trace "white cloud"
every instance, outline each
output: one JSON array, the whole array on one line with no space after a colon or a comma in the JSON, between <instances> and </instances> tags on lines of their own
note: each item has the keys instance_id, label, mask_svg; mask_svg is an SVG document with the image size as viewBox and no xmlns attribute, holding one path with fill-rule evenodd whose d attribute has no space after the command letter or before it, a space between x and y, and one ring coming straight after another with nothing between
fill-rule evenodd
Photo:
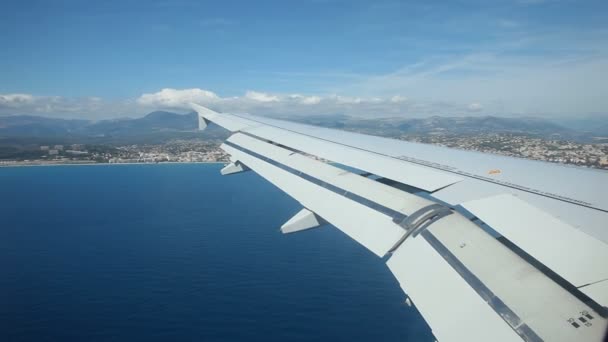
<instances>
[{"instance_id":1,"label":"white cloud","mask_svg":"<svg viewBox=\"0 0 608 342\"><path fill-rule=\"evenodd\" d=\"M247 91L245 95L245 98L255 101L260 102L276 102L280 101L278 96L265 93L261 92L251 91Z\"/></svg>"},{"instance_id":2,"label":"white cloud","mask_svg":"<svg viewBox=\"0 0 608 342\"><path fill-rule=\"evenodd\" d=\"M290 100L294 100L302 104L307 105L313 105L317 104L321 101L321 97L317 96L305 96L298 94L293 94L288 97Z\"/></svg>"},{"instance_id":3,"label":"white cloud","mask_svg":"<svg viewBox=\"0 0 608 342\"><path fill-rule=\"evenodd\" d=\"M608 75L608 51L594 50L590 47L592 53L583 51L585 47L579 47L583 52L579 53L557 53L551 56L521 56L498 53L480 53L431 59L405 67L388 74L372 76L363 81L353 82L341 90L351 94L365 94L369 96L384 96L397 93L405 94L418 103L434 103L441 102L467 104L478 102L485 105L477 111L505 116L522 115L547 116L545 117L583 115L591 113L605 112L608 107L608 92L605 86L605 80Z\"/></svg>"},{"instance_id":4,"label":"white cloud","mask_svg":"<svg viewBox=\"0 0 608 342\"><path fill-rule=\"evenodd\" d=\"M304 97L301 101L302 104L311 105L318 104L321 100L321 98L317 96L311 96L309 97Z\"/></svg>"},{"instance_id":5,"label":"white cloud","mask_svg":"<svg viewBox=\"0 0 608 342\"><path fill-rule=\"evenodd\" d=\"M18 108L24 105L31 104L34 100L34 96L29 94L3 94L5 95L0 94L0 107Z\"/></svg>"},{"instance_id":6,"label":"white cloud","mask_svg":"<svg viewBox=\"0 0 608 342\"><path fill-rule=\"evenodd\" d=\"M332 94L324 95L285 94L248 91L241 96L221 97L212 91L198 88L182 89L163 88L157 92L143 94L137 98L114 101L105 100L98 97L70 98L55 96L34 96L30 94L0 94L0 115L25 114L71 118L102 119L124 117L138 117L155 110L169 110L183 113L191 111L189 103L193 102L208 106L221 112L248 113L260 115L276 115L280 116L305 115L342 114L361 117L422 117L432 115L442 115L449 116L470 115L471 111L479 115L487 114L481 104L474 102L467 105L463 104L444 102L413 101L400 94L388 97L377 96L369 97L355 97Z\"/></svg>"},{"instance_id":7,"label":"white cloud","mask_svg":"<svg viewBox=\"0 0 608 342\"><path fill-rule=\"evenodd\" d=\"M193 102L208 106L218 111L280 116L338 114L372 118L387 117L424 117L433 115L452 116L482 115L563 117L605 112L608 107L608 95L603 84L608 71L608 60L603 53L591 58L582 58L570 55L559 58L524 58L487 53L467 55L456 58L432 59L407 66L392 73L364 78L339 89L339 93L312 94L263 92L252 90L236 96L220 96L213 91L199 88L180 89L166 88L134 98L111 101L97 97L71 98L55 96L36 96L29 94L0 94L0 115L15 114L28 114L74 118L90 118L94 119L141 116L153 110L167 110L185 113L191 111L189 103Z\"/></svg>"},{"instance_id":8,"label":"white cloud","mask_svg":"<svg viewBox=\"0 0 608 342\"><path fill-rule=\"evenodd\" d=\"M57 117L73 119L99 119L129 117L135 117L150 111L131 99L110 101L98 97L84 97L72 98L57 96L38 96L31 94L0 94L0 115L33 115L51 117Z\"/></svg>"},{"instance_id":9,"label":"white cloud","mask_svg":"<svg viewBox=\"0 0 608 342\"><path fill-rule=\"evenodd\" d=\"M399 95L395 95L390 98L390 101L394 103L398 103L407 101L407 98L403 96Z\"/></svg>"},{"instance_id":10,"label":"white cloud","mask_svg":"<svg viewBox=\"0 0 608 342\"><path fill-rule=\"evenodd\" d=\"M187 107L189 103L194 102L204 104L212 103L220 99L214 92L197 88L185 89L177 90L179 89L165 88L158 92L149 94L143 94L137 99L137 103L144 106L166 108L182 108Z\"/></svg>"},{"instance_id":11,"label":"white cloud","mask_svg":"<svg viewBox=\"0 0 608 342\"><path fill-rule=\"evenodd\" d=\"M332 95L327 98L331 100L332 101L334 101L339 104L356 104L360 103L364 100L363 99L359 97L353 97L336 95Z\"/></svg>"},{"instance_id":12,"label":"white cloud","mask_svg":"<svg viewBox=\"0 0 608 342\"><path fill-rule=\"evenodd\" d=\"M473 103L472 103L467 106L467 109L472 112L478 112L482 110L483 108L483 106L479 103L475 103L477 102Z\"/></svg>"},{"instance_id":13,"label":"white cloud","mask_svg":"<svg viewBox=\"0 0 608 342\"><path fill-rule=\"evenodd\" d=\"M269 92L250 90L236 96L221 96L210 90L198 88L181 89L165 88L130 99L108 101L97 97L71 98L55 96L38 96L22 93L0 94L0 115L15 114L29 114L64 117L107 118L140 116L154 110L163 109L184 112L190 111L189 102L196 102L220 111L272 115L306 115L343 114L364 117L423 117L433 115L454 116L477 115L567 117L604 113L608 107L608 94L604 82L608 74L608 47L597 42L608 40L608 31L586 31L568 30L561 32L552 32L539 36L525 33L532 24L499 19L498 25L515 28L506 33L511 39L484 47L474 46L468 52L433 55L406 65L391 72L376 74L346 74L331 72L285 73L278 76L312 80L325 86L315 86L311 88L325 90L313 94ZM564 48L564 40L570 43Z\"/></svg>"}]
</instances>

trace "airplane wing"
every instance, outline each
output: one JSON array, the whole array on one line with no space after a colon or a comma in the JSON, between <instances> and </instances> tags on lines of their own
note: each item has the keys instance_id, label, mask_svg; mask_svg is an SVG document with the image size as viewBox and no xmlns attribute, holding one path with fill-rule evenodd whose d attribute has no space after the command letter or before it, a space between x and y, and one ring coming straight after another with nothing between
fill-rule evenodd
<instances>
[{"instance_id":1,"label":"airplane wing","mask_svg":"<svg viewBox=\"0 0 608 342\"><path fill-rule=\"evenodd\" d=\"M221 146L231 157L231 162L222 170L222 174L233 174L251 169L301 203L303 209L280 228L286 234L313 228L328 222L380 257L386 258L388 266L407 296L406 303L415 305L429 325L437 341L600 341L606 332L608 307L608 172L406 142L247 115L219 113L192 103L199 116L199 128L203 129L211 121L234 133Z\"/></svg>"}]
</instances>

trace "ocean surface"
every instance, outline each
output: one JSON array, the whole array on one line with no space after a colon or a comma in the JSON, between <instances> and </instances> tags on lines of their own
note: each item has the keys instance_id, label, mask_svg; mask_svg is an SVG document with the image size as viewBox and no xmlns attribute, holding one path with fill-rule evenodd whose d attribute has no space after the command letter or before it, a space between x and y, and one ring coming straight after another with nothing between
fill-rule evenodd
<instances>
[{"instance_id":1,"label":"ocean surface","mask_svg":"<svg viewBox=\"0 0 608 342\"><path fill-rule=\"evenodd\" d=\"M219 164L162 164L158 165L63 166L0 168L0 341L433 341L431 331L416 310L404 304L405 296L383 261L332 226L284 236L278 228L300 209L299 204L253 172L225 177L219 176Z\"/></svg>"}]
</instances>

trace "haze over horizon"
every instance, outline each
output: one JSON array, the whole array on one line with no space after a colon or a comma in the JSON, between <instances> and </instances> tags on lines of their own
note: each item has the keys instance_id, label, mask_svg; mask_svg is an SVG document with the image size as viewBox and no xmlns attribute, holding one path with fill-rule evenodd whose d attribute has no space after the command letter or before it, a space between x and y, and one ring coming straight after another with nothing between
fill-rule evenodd
<instances>
[{"instance_id":1,"label":"haze over horizon","mask_svg":"<svg viewBox=\"0 0 608 342\"><path fill-rule=\"evenodd\" d=\"M85 3L76 1L33 2L27 1L6 1L0 17L0 37L3 42L0 59L0 115L25 114L67 118L102 119L140 116L154 110L184 111L189 102L197 102L218 110L259 114L309 115L340 114L365 117L402 117L495 115L508 117L531 116L550 118L566 118L608 115L608 91L604 81L608 75L608 4L602 1L528 0L489 4L481 1L418 4L398 1L360 2L325 0L294 2L267 1L252 3L229 2L216 3L184 0L170 1Z\"/></svg>"}]
</instances>

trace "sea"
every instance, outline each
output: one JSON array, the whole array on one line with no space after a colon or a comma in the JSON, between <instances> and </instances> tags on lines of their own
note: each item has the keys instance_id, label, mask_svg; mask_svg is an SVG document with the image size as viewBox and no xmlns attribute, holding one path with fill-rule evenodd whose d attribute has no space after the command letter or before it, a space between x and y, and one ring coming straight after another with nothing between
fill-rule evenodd
<instances>
[{"instance_id":1,"label":"sea","mask_svg":"<svg viewBox=\"0 0 608 342\"><path fill-rule=\"evenodd\" d=\"M0 168L0 341L434 341L431 331L415 308L405 304L405 295L383 261L334 227L328 226L283 236L278 227L301 209L297 202L253 172L220 177L221 164L158 164L154 165L108 165L9 167Z\"/></svg>"}]
</instances>

